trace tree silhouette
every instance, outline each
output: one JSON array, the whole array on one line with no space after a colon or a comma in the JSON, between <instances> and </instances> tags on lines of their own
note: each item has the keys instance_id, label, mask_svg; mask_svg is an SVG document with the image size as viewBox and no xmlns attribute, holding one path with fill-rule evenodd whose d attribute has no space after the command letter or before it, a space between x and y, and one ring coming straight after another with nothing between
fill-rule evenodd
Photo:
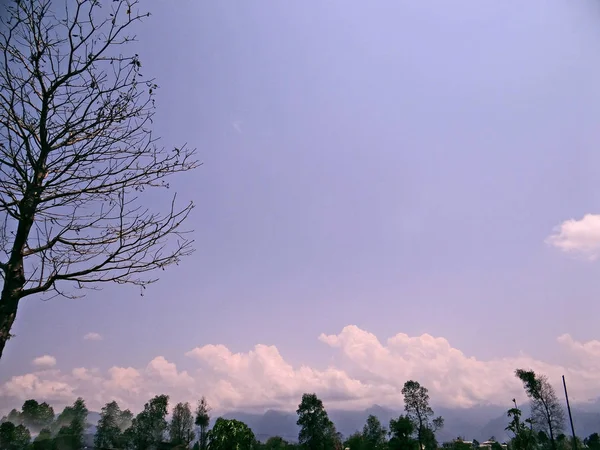
<instances>
[{"instance_id":1,"label":"tree silhouette","mask_svg":"<svg viewBox=\"0 0 600 450\"><path fill-rule=\"evenodd\" d=\"M163 213L146 208L142 201L146 189L157 187L169 188L168 176L197 167L193 150L181 148L170 151L159 146L150 129L153 115L155 83L140 74L141 63L138 55L121 55L121 47L135 39L128 34L131 26L148 15L138 11L138 0L115 0L105 5L97 0L64 1L63 18L56 15L51 0L21 0L6 3L6 17L0 24L0 274L3 284L0 296L0 357L9 338L20 300L30 295L44 293L72 298L103 282L130 283L144 287L157 279L148 273L175 263L192 252L191 242L180 227L194 205L176 206L175 194Z\"/></svg>"}]
</instances>

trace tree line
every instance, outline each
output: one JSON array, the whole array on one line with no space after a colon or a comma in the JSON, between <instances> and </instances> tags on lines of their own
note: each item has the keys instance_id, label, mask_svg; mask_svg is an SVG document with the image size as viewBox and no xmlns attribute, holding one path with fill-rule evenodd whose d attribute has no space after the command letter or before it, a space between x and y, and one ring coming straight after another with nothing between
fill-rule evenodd
<instances>
[{"instance_id":1,"label":"tree line","mask_svg":"<svg viewBox=\"0 0 600 450\"><path fill-rule=\"evenodd\" d=\"M259 442L248 425L236 419L217 418L211 426L210 407L203 396L193 412L189 403L176 403L168 421L169 395L157 395L147 402L141 412L135 416L129 409L122 410L116 401L109 402L102 409L93 439L94 448L102 450L181 450L185 449L204 450L342 450L435 450L442 448L449 450L474 450L481 446L477 441L466 441L461 438L439 445L435 435L444 425L444 418L435 415L431 407L428 389L415 380L409 380L403 386L404 414L391 420L386 429L375 415L370 415L362 429L345 438L337 431L322 402L313 392L304 394L296 412L299 429L297 443L288 442L281 437L271 437L264 443ZM512 438L505 444L493 442L480 447L492 450L574 450L579 449L600 450L600 436L595 433L584 439L566 437L564 433L564 410L547 376L518 368L514 373L522 382L530 403L531 416L525 419L514 398L513 405L507 412L507 430ZM13 410L0 421L0 450L80 450L86 448L88 410L83 399L79 397L72 406L67 406L58 416L47 402L39 403L33 399L25 401L20 411Z\"/></svg>"}]
</instances>

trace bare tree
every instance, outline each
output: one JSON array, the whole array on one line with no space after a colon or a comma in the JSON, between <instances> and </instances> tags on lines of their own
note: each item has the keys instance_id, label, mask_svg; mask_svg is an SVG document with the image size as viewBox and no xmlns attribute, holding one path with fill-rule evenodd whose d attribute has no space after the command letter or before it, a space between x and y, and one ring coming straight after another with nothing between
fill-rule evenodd
<instances>
[{"instance_id":1,"label":"bare tree","mask_svg":"<svg viewBox=\"0 0 600 450\"><path fill-rule=\"evenodd\" d=\"M175 194L165 211L157 212L143 206L144 190L153 187L169 188L168 176L196 168L195 151L184 147L170 150L159 146L150 129L154 110L153 94L157 87L152 79L144 79L138 55L124 56L120 53L122 47L136 38L130 34L131 26L148 15L138 10L138 0L65 0L60 8L49 0L8 0L6 18L0 22L0 270L3 283L0 299L0 358L10 334L20 300L29 295L47 292L54 296L80 297L84 288L94 288L100 282L131 283L143 287L156 280L148 272L173 264L192 252L192 242L180 227L194 205L175 206Z\"/></svg>"},{"instance_id":2,"label":"bare tree","mask_svg":"<svg viewBox=\"0 0 600 450\"><path fill-rule=\"evenodd\" d=\"M545 375L541 375L537 374L533 371L528 371L518 368L515 372L516 377L522 381L526 392L531 402L531 416L534 428L538 431L542 431L546 432L550 439L552 449L556 450L556 436L561 433L564 427L564 411L552 386Z\"/></svg>"}]
</instances>

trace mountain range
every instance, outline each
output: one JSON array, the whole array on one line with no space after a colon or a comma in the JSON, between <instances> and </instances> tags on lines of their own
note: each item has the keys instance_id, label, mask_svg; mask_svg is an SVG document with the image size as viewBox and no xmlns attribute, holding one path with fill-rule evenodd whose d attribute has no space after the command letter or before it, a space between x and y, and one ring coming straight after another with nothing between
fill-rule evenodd
<instances>
[{"instance_id":1,"label":"mountain range","mask_svg":"<svg viewBox=\"0 0 600 450\"><path fill-rule=\"evenodd\" d=\"M492 437L501 442L507 441L509 437L505 429L509 421L505 412L512 406L503 407L490 405L467 408L434 408L436 416L441 415L445 421L443 429L438 431L436 435L439 442L446 442L459 437L469 440L474 439L482 442ZM251 413L236 411L226 413L221 416L228 419L237 419L247 424L253 431L258 440L264 441L273 436L280 436L289 441L297 441L299 428L296 424L297 415L293 412L269 410L264 413ZM400 409L391 409L375 405L367 409L358 411L338 410L328 410L329 417L334 423L337 429L345 438L356 431L361 430L369 415L376 415L386 428L391 418L396 418L404 412ZM595 432L600 432L600 402L596 402L573 406L572 411L574 425L577 436L584 438ZM92 425L87 432L93 434L100 415L96 412L90 412L88 416L88 422ZM570 431L567 418L565 434L570 435ZM525 418L529 413L527 407L522 407Z\"/></svg>"}]
</instances>

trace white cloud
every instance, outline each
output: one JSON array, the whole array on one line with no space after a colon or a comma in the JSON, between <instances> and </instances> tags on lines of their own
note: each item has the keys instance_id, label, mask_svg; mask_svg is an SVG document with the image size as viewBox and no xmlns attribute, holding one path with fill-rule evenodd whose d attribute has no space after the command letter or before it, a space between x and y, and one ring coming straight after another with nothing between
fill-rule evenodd
<instances>
[{"instance_id":1,"label":"white cloud","mask_svg":"<svg viewBox=\"0 0 600 450\"><path fill-rule=\"evenodd\" d=\"M578 342L569 335L558 336L557 344L565 355L565 362L561 365L550 364L526 355L497 359L482 360L467 356L443 338L429 335L411 336L401 333L382 342L373 334L350 324L338 334L319 336L320 341L342 357L335 366L323 367L295 366L286 361L275 346L259 345L244 353L234 353L222 345L207 345L189 350L184 361L192 370L182 370L172 361L163 356L157 356L144 367L113 367L106 371L91 368L77 367L68 371L42 370L13 377L0 385L0 404L16 405L28 398L55 402L56 407L72 402L77 396L84 396L91 410L97 410L105 403L114 399L124 406L138 411L148 399L157 394L170 394L172 404L181 401L194 402L204 394L215 410L267 408L294 409L304 392L316 392L330 408L362 408L376 404L397 408L402 402L401 388L407 379L416 379L429 389L434 405L467 406L481 403L504 404L514 397L523 399L523 389L514 375L515 368L527 368L548 375L560 390L561 375L565 375L571 384L570 393L575 403L596 397L600 386L600 341Z\"/></svg>"},{"instance_id":2,"label":"white cloud","mask_svg":"<svg viewBox=\"0 0 600 450\"><path fill-rule=\"evenodd\" d=\"M37 367L53 367L55 366L57 362L55 357L48 355L44 355L34 359L32 362L33 365Z\"/></svg>"},{"instance_id":3,"label":"white cloud","mask_svg":"<svg viewBox=\"0 0 600 450\"><path fill-rule=\"evenodd\" d=\"M555 233L550 236L546 239L547 243L565 252L581 254L594 261L600 254L600 214L586 214L581 220L570 219L565 221L555 228Z\"/></svg>"},{"instance_id":4,"label":"white cloud","mask_svg":"<svg viewBox=\"0 0 600 450\"><path fill-rule=\"evenodd\" d=\"M96 341L100 341L104 338L98 333L94 332L90 332L85 335L84 335L83 339L86 340Z\"/></svg>"}]
</instances>

